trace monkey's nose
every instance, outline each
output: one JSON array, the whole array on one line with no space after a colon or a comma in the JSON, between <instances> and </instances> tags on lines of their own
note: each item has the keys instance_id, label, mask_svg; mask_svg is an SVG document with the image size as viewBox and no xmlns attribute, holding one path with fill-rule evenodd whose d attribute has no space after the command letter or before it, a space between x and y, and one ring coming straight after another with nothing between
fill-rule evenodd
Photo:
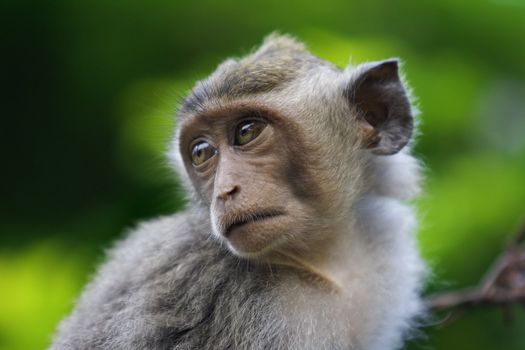
<instances>
[{"instance_id":1,"label":"monkey's nose","mask_svg":"<svg viewBox=\"0 0 525 350\"><path fill-rule=\"evenodd\" d=\"M220 191L217 197L219 199L223 201L225 201L233 199L240 191L240 187L237 185L232 185L234 186L230 186L230 187Z\"/></svg>"}]
</instances>

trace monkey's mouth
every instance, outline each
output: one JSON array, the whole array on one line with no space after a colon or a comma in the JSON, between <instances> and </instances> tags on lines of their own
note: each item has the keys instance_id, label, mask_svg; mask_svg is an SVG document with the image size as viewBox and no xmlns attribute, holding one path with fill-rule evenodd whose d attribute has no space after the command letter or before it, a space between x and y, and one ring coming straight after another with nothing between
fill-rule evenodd
<instances>
[{"instance_id":1,"label":"monkey's mouth","mask_svg":"<svg viewBox=\"0 0 525 350\"><path fill-rule=\"evenodd\" d=\"M226 218L223 232L225 237L228 237L234 231L239 228L253 223L265 221L281 216L283 216L286 212L279 210L268 210L255 213L249 213L230 215Z\"/></svg>"}]
</instances>

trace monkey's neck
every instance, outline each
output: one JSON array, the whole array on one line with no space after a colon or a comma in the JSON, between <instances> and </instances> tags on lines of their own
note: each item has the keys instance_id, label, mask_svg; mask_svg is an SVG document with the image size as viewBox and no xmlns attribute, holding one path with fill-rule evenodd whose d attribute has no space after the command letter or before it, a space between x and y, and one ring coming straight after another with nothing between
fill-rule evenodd
<instances>
[{"instance_id":1,"label":"monkey's neck","mask_svg":"<svg viewBox=\"0 0 525 350\"><path fill-rule=\"evenodd\" d=\"M312 281L319 284L328 290L334 292L342 292L342 287L339 282L332 277L329 273L320 269L314 264L307 261L302 256L297 256L293 253L281 252L272 257L271 262L272 264L291 267Z\"/></svg>"},{"instance_id":2,"label":"monkey's neck","mask_svg":"<svg viewBox=\"0 0 525 350\"><path fill-rule=\"evenodd\" d=\"M355 292L355 286L363 281L368 281L371 277L391 274L395 269L400 259L404 259L405 247L410 247L412 243L411 234L415 220L411 208L396 199L373 195L367 195L360 198L358 203L351 211L352 215L348 220L337 225L330 227L330 231L325 231L322 236L327 237L322 241L318 241L306 250L300 251L284 252L274 261L278 264L294 267L299 271L303 271L323 281L334 290L351 294Z\"/></svg>"},{"instance_id":3,"label":"monkey's neck","mask_svg":"<svg viewBox=\"0 0 525 350\"><path fill-rule=\"evenodd\" d=\"M330 290L336 292L342 292L345 288L345 282L350 272L351 261L354 257L351 256L352 252L351 245L353 241L351 231L352 224L348 222L339 229L334 228L332 232L324 232L324 239L315 241L309 249L297 250L280 250L268 257L268 262L275 265L280 265L294 268L301 274L308 277L313 281L319 282Z\"/></svg>"}]
</instances>

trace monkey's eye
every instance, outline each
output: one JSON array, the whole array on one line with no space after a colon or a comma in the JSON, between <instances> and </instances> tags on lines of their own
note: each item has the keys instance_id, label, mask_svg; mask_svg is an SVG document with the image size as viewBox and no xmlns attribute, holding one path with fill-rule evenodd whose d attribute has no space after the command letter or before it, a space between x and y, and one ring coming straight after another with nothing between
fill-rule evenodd
<instances>
[{"instance_id":1,"label":"monkey's eye","mask_svg":"<svg viewBox=\"0 0 525 350\"><path fill-rule=\"evenodd\" d=\"M266 123L256 120L252 120L246 121L240 123L235 130L235 134L234 145L239 146L245 145L257 138L266 126Z\"/></svg>"},{"instance_id":2,"label":"monkey's eye","mask_svg":"<svg viewBox=\"0 0 525 350\"><path fill-rule=\"evenodd\" d=\"M192 149L191 154L191 159L193 164L197 166L202 164L214 156L218 151L213 147L206 141L202 141L195 144Z\"/></svg>"}]
</instances>

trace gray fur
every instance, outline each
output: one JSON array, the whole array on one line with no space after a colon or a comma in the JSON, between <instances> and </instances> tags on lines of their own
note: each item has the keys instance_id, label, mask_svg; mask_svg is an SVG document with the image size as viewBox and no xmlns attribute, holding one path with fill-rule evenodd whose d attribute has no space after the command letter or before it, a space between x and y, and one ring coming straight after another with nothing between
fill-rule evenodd
<instances>
[{"instance_id":1,"label":"gray fur","mask_svg":"<svg viewBox=\"0 0 525 350\"><path fill-rule=\"evenodd\" d=\"M78 303L76 310L62 324L51 349L278 349L302 349L300 329L309 328L309 324L288 326L285 311L286 298L281 298L291 289L300 289L316 293L315 284L289 268L253 263L237 258L209 236L209 224L190 212L143 224L128 238L113 249L106 264L87 288ZM311 349L344 349L336 338L329 335ZM313 321L305 318L304 323Z\"/></svg>"},{"instance_id":2,"label":"gray fur","mask_svg":"<svg viewBox=\"0 0 525 350\"><path fill-rule=\"evenodd\" d=\"M312 68L324 65L336 68L329 63L310 54L302 44L286 36L271 35L265 41L261 47L251 55L239 60L230 59L219 66L215 73L205 80L199 82L184 101L181 107L181 114L192 112L200 110L205 101L226 97L237 97L275 90L297 77L302 73Z\"/></svg>"}]
</instances>

